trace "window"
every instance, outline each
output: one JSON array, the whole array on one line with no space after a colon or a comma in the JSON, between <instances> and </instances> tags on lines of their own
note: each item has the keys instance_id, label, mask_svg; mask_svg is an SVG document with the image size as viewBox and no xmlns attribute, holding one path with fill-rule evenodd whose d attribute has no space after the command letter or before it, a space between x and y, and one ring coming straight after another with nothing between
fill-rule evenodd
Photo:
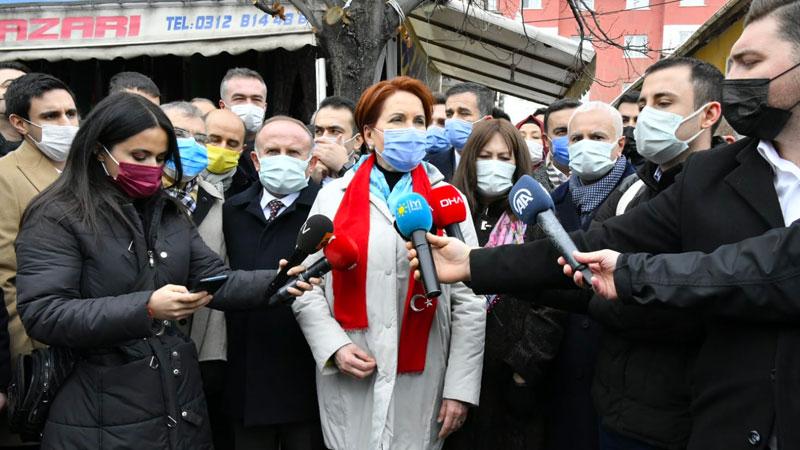
<instances>
[{"instance_id":1,"label":"window","mask_svg":"<svg viewBox=\"0 0 800 450\"><path fill-rule=\"evenodd\" d=\"M594 11L595 9L595 1L593 0L575 0L577 6L579 10L587 11L588 10Z\"/></svg>"},{"instance_id":2,"label":"window","mask_svg":"<svg viewBox=\"0 0 800 450\"><path fill-rule=\"evenodd\" d=\"M542 0L522 0L522 8L525 9L542 9Z\"/></svg>"},{"instance_id":3,"label":"window","mask_svg":"<svg viewBox=\"0 0 800 450\"><path fill-rule=\"evenodd\" d=\"M649 0L626 0L626 10L645 10L649 9Z\"/></svg>"},{"instance_id":4,"label":"window","mask_svg":"<svg viewBox=\"0 0 800 450\"><path fill-rule=\"evenodd\" d=\"M627 35L624 37L625 57L630 59L639 58L646 58L648 50L649 44L647 35Z\"/></svg>"},{"instance_id":5,"label":"window","mask_svg":"<svg viewBox=\"0 0 800 450\"><path fill-rule=\"evenodd\" d=\"M705 0L680 0L680 6L683 7L688 7L705 6Z\"/></svg>"},{"instance_id":6,"label":"window","mask_svg":"<svg viewBox=\"0 0 800 450\"><path fill-rule=\"evenodd\" d=\"M497 0L486 0L485 3L485 9L488 11L497 11Z\"/></svg>"}]
</instances>

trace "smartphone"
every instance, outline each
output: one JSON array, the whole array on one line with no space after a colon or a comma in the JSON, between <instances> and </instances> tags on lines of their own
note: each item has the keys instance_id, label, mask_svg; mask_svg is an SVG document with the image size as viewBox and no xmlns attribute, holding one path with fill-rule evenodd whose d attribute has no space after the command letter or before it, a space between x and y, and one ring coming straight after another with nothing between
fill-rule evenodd
<instances>
[{"instance_id":1,"label":"smartphone","mask_svg":"<svg viewBox=\"0 0 800 450\"><path fill-rule=\"evenodd\" d=\"M228 275L224 274L222 275L214 276L201 279L193 288L190 292L195 293L205 291L210 294L214 294L228 279Z\"/></svg>"}]
</instances>

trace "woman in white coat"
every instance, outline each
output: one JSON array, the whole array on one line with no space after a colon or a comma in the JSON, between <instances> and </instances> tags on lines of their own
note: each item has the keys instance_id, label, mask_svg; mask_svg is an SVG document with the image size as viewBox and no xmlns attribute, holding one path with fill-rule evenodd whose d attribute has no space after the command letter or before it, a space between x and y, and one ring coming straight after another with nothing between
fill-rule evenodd
<instances>
[{"instance_id":1,"label":"woman in white coat","mask_svg":"<svg viewBox=\"0 0 800 450\"><path fill-rule=\"evenodd\" d=\"M445 438L463 424L470 406L479 402L486 314L483 300L461 283L442 286L442 295L427 308L411 308L411 294L422 288L410 278L405 244L394 228L393 206L399 196L412 190L426 196L432 188L444 183L441 173L424 162L427 126L431 120L432 98L428 88L418 81L405 76L377 83L363 93L356 110L355 121L370 150L349 173L322 188L309 214L323 214L334 220L335 234L352 238L359 247L359 266L348 272L334 271L326 277L323 285L294 302L294 311L318 365L317 383L322 425L327 447L339 450L407 449L418 450L441 448ZM460 227L468 245L478 246L470 213ZM314 254L307 263L321 257Z\"/></svg>"}]
</instances>

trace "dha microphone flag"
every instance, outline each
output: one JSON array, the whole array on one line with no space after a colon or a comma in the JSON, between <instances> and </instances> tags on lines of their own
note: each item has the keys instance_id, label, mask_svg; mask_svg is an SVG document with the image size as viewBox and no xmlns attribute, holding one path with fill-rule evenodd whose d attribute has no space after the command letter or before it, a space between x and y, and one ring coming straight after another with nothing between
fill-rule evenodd
<instances>
[{"instance_id":1,"label":"dha microphone flag","mask_svg":"<svg viewBox=\"0 0 800 450\"><path fill-rule=\"evenodd\" d=\"M413 192L402 195L398 200L394 211L398 230L404 238L411 240L416 251L419 262L419 267L427 299L441 296L441 289L437 278L431 250L426 238L426 234L431 228L433 224L433 219L430 206L422 195Z\"/></svg>"},{"instance_id":2,"label":"dha microphone flag","mask_svg":"<svg viewBox=\"0 0 800 450\"><path fill-rule=\"evenodd\" d=\"M436 227L445 230L448 236L455 238L463 242L465 241L459 225L467 219L467 210L464 199L461 194L454 186L448 184L432 189L430 197L432 202L433 216L433 221Z\"/></svg>"},{"instance_id":3,"label":"dha microphone flag","mask_svg":"<svg viewBox=\"0 0 800 450\"><path fill-rule=\"evenodd\" d=\"M309 217L303 225L298 233L296 245L292 254L289 258L285 270L280 271L270 285L267 291L268 298L289 280L286 272L291 268L300 264L310 255L318 251L327 244L333 233L333 223L326 215L318 214Z\"/></svg>"},{"instance_id":4,"label":"dha microphone flag","mask_svg":"<svg viewBox=\"0 0 800 450\"><path fill-rule=\"evenodd\" d=\"M333 235L323 250L324 257L314 263L304 272L288 281L277 293L270 297L268 302L268 306L272 306L283 303L290 303L293 297L288 291L289 288L295 287L300 280L306 282L312 278L316 278L324 275L334 269L336 270L349 271L356 267L358 259L358 248L356 243L352 239L347 236L338 237Z\"/></svg>"},{"instance_id":5,"label":"dha microphone flag","mask_svg":"<svg viewBox=\"0 0 800 450\"><path fill-rule=\"evenodd\" d=\"M520 220L529 225L538 223L553 244L575 271L581 271L588 287L591 287L592 274L586 265L578 263L574 258L573 254L577 249L574 243L554 214L554 204L550 195L541 184L528 175L525 175L518 180L509 193L509 200L512 210Z\"/></svg>"}]
</instances>

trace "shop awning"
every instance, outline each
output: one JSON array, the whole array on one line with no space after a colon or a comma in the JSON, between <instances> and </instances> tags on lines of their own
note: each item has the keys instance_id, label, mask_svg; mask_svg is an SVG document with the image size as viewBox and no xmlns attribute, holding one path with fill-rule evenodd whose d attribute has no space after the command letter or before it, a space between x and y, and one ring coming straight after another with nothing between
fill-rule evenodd
<instances>
[{"instance_id":1,"label":"shop awning","mask_svg":"<svg viewBox=\"0 0 800 450\"><path fill-rule=\"evenodd\" d=\"M537 28L509 18L477 8L474 3L463 0L451 0L446 2L433 2L415 10L409 16L416 39L435 67L445 75L461 80L481 83L497 91L543 104L547 104L566 96L580 97L590 86L594 72L594 52L590 45L585 44L582 53L578 55L578 43L570 39L545 33Z\"/></svg>"},{"instance_id":2,"label":"shop awning","mask_svg":"<svg viewBox=\"0 0 800 450\"><path fill-rule=\"evenodd\" d=\"M0 61L42 59L52 61L66 59L73 60L127 58L145 55L152 56L168 55L189 56L196 53L209 57L224 52L236 54L251 50L266 51L278 48L293 50L316 43L309 22L291 6L286 4L285 20L263 13L244 0L173 2L124 2L103 4L96 1L75 1L58 4L40 2L24 4L15 0L0 0Z\"/></svg>"}]
</instances>

